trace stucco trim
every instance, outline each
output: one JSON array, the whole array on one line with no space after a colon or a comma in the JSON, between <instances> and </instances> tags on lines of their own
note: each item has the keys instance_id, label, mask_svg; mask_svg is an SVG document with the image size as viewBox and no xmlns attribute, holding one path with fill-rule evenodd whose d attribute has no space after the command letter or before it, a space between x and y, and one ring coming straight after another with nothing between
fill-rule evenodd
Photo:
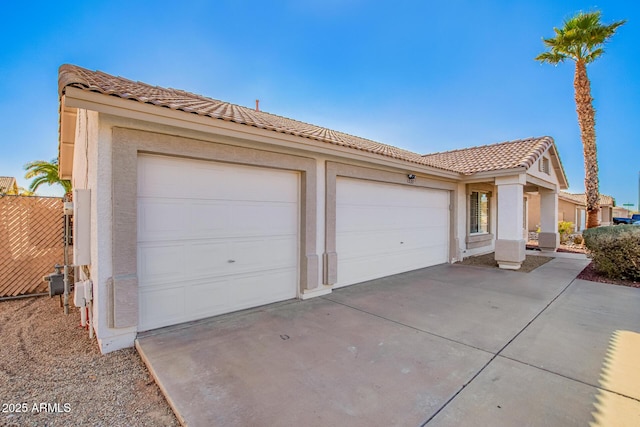
<instances>
[{"instance_id":1,"label":"stucco trim","mask_svg":"<svg viewBox=\"0 0 640 427\"><path fill-rule=\"evenodd\" d=\"M466 238L467 249L473 249L487 246L491 246L492 243L495 236L491 233L484 233L486 234L481 234L467 235Z\"/></svg>"},{"instance_id":2,"label":"stucco trim","mask_svg":"<svg viewBox=\"0 0 640 427\"><path fill-rule=\"evenodd\" d=\"M552 251L556 251L560 244L560 237L559 233L555 232L540 232L538 235L538 245L541 250Z\"/></svg>"},{"instance_id":3,"label":"stucco trim","mask_svg":"<svg viewBox=\"0 0 640 427\"><path fill-rule=\"evenodd\" d=\"M113 273L113 290L111 300L113 327L118 328L137 325L138 319L137 244L137 163L139 153L163 155L295 171L300 172L299 279L299 294L318 287L319 266L316 247L317 211L317 172L315 159L281 153L277 153L177 136L119 127L114 127L112 131L113 141L112 148L113 162L112 166L113 194L113 243L112 247Z\"/></svg>"},{"instance_id":4,"label":"stucco trim","mask_svg":"<svg viewBox=\"0 0 640 427\"><path fill-rule=\"evenodd\" d=\"M413 179L409 180L407 175L417 173L410 171L402 171L394 172L328 161L326 165L326 172L325 176L326 184L325 217L325 252L323 256L323 285L335 285L338 276L337 265L338 255L336 251L336 200L337 176L351 178L417 187L445 190L452 192L456 190L456 183L435 180L422 176L417 176ZM450 209L450 217L449 260L454 256L451 251L455 251L454 240L455 209ZM453 205L450 197L450 207Z\"/></svg>"},{"instance_id":5,"label":"stucco trim","mask_svg":"<svg viewBox=\"0 0 640 427\"><path fill-rule=\"evenodd\" d=\"M518 240L497 239L495 243L495 259L501 268L512 269L519 269L526 256L526 243L524 239Z\"/></svg>"}]
</instances>

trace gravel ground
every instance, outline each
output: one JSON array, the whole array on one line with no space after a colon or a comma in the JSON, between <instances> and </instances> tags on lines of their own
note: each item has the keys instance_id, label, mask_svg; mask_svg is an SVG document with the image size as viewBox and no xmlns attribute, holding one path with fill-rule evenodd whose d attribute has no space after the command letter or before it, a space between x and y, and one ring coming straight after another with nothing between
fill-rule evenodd
<instances>
[{"instance_id":1,"label":"gravel ground","mask_svg":"<svg viewBox=\"0 0 640 427\"><path fill-rule=\"evenodd\" d=\"M179 426L175 416L135 350L127 349L104 355L100 354L96 341L89 339L88 332L80 327L79 309L72 308L72 314L65 316L57 298L33 297L0 302L0 425L15 426Z\"/></svg>"},{"instance_id":2,"label":"gravel ground","mask_svg":"<svg viewBox=\"0 0 640 427\"><path fill-rule=\"evenodd\" d=\"M474 256L466 258L457 264L499 268L495 259L495 253L491 253L478 256ZM520 269L514 271L525 273L530 272L553 259L553 257L526 255L526 258L523 262Z\"/></svg>"}]
</instances>

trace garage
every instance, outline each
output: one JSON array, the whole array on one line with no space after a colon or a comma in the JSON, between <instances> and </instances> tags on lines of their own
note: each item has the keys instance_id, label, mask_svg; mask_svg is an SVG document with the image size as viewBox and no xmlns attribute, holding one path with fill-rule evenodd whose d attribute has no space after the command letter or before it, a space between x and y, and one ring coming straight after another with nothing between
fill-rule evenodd
<instances>
[{"instance_id":1,"label":"garage","mask_svg":"<svg viewBox=\"0 0 640 427\"><path fill-rule=\"evenodd\" d=\"M139 332L297 297L298 271L299 174L295 172L164 156L140 155L138 159L138 179L137 266L139 286Z\"/></svg>"},{"instance_id":2,"label":"garage","mask_svg":"<svg viewBox=\"0 0 640 427\"><path fill-rule=\"evenodd\" d=\"M442 190L338 177L336 185L336 250L338 258L338 280L335 286L339 287L448 262L450 228L449 227L449 191Z\"/></svg>"}]
</instances>

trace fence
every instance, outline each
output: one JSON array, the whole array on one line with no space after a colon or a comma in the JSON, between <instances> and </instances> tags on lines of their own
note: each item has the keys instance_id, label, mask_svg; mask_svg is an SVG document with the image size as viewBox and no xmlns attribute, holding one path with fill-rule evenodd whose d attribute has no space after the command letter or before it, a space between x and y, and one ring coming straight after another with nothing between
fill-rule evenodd
<instances>
[{"instance_id":1,"label":"fence","mask_svg":"<svg viewBox=\"0 0 640 427\"><path fill-rule=\"evenodd\" d=\"M14 196L5 195L0 198L0 297L15 296L34 293L47 292L47 283L43 282L43 276L52 272L55 264L64 264L64 226L63 203L62 198Z\"/></svg>"}]
</instances>

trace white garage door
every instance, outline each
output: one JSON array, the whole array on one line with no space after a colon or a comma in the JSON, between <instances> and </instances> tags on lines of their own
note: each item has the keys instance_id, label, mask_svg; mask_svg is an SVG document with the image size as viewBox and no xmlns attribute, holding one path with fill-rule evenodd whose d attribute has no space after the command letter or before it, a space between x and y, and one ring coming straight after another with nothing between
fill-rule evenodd
<instances>
[{"instance_id":1,"label":"white garage door","mask_svg":"<svg viewBox=\"0 0 640 427\"><path fill-rule=\"evenodd\" d=\"M298 277L298 173L160 156L145 156L138 157L138 236L139 330L147 330L297 297Z\"/></svg>"},{"instance_id":2,"label":"white garage door","mask_svg":"<svg viewBox=\"0 0 640 427\"><path fill-rule=\"evenodd\" d=\"M390 275L443 263L448 262L449 220L449 195L448 191L380 183L353 179L339 178L337 182L336 231L336 246L338 258L338 282L335 287L344 286Z\"/></svg>"}]
</instances>

